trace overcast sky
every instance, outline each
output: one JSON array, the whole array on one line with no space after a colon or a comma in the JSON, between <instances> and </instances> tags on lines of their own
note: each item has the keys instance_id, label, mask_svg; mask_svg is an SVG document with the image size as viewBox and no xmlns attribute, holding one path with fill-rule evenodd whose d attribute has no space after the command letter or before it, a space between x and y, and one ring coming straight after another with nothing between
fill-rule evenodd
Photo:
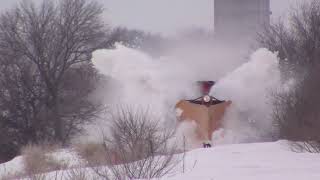
<instances>
[{"instance_id":1,"label":"overcast sky","mask_svg":"<svg viewBox=\"0 0 320 180\"><path fill-rule=\"evenodd\" d=\"M104 4L106 8L106 12L105 16L109 23L113 25L120 25L132 28L141 29L154 32L158 32L166 34L170 34L175 33L183 29L193 27L202 27L208 29L213 29L213 0L97 0ZM271 0L271 9L273 13L273 18L276 17L282 16L287 12L290 5L299 2L306 1L304 0ZM19 0L0 0L0 11L5 10L15 4ZM34 0L38 2L41 0Z\"/></svg>"}]
</instances>

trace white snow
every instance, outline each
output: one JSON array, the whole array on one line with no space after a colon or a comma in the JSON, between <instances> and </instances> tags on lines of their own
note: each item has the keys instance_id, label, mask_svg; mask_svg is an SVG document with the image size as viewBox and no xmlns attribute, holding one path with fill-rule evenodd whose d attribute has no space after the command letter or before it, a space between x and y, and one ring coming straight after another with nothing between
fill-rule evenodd
<instances>
[{"instance_id":1,"label":"white snow","mask_svg":"<svg viewBox=\"0 0 320 180\"><path fill-rule=\"evenodd\" d=\"M0 179L3 179L1 178L6 177L20 173L24 171L23 158L22 156L19 156L6 163L0 164Z\"/></svg>"},{"instance_id":2,"label":"white snow","mask_svg":"<svg viewBox=\"0 0 320 180\"><path fill-rule=\"evenodd\" d=\"M183 112L183 110L179 108L176 108L176 117L181 117L181 116Z\"/></svg>"},{"instance_id":3,"label":"white snow","mask_svg":"<svg viewBox=\"0 0 320 180\"><path fill-rule=\"evenodd\" d=\"M148 110L151 115L155 117L154 119L162 122L161 125L171 128L175 128L176 113L174 108L177 102L182 99L187 98L197 97L197 90L194 84L197 80L197 72L192 71L191 67L172 57L168 57L154 58L141 51L133 49L117 44L115 49L105 49L94 51L92 60L95 67L102 74L109 78L106 84L102 84L100 89L96 93L97 99L102 100L110 112L113 108L117 108L125 106L130 108ZM80 139L88 139L93 142L101 136L101 132L108 134L106 126L108 117L100 116L104 117L97 121L97 125L93 125L87 128L89 136Z\"/></svg>"},{"instance_id":4,"label":"white snow","mask_svg":"<svg viewBox=\"0 0 320 180\"><path fill-rule=\"evenodd\" d=\"M300 180L304 179L309 180L320 180L320 154L300 153L291 152L286 141L278 141L280 142L267 143L243 144L219 146L209 149L198 149L191 152L187 153L185 163L186 166L185 173L181 173L171 177L163 178L169 180Z\"/></svg>"},{"instance_id":5,"label":"white snow","mask_svg":"<svg viewBox=\"0 0 320 180\"><path fill-rule=\"evenodd\" d=\"M235 69L229 72L221 72L222 66L230 66L230 63L218 61L217 59L207 60L196 59L186 61L179 56L156 58L151 57L143 52L123 46L119 44L115 49L98 50L93 53L93 62L98 71L111 79L97 95L101 99L106 96L105 101L106 105L113 106L123 104L151 110L156 115L160 115L163 119L161 120L171 128L175 122L176 116L181 112L174 112L174 107L178 100L197 98L199 93L194 83L204 77L208 78L207 80L218 80L217 84L213 88L211 94L222 100L230 100L234 103L228 108L224 121L224 129L226 129L226 136L233 136L224 139L224 143L256 142L269 136L271 129L271 116L272 105L268 96L273 90L278 89L280 85L279 61L276 53L272 53L266 49L259 49L247 58L247 62ZM205 63L210 72L198 67L203 63ZM221 74L227 74L219 79L215 79L217 71ZM93 127L92 133L97 132L95 127ZM240 57L234 61L241 61ZM98 127L103 127L103 124L99 124ZM185 54L192 54L192 51ZM196 56L199 53L194 52Z\"/></svg>"},{"instance_id":6,"label":"white snow","mask_svg":"<svg viewBox=\"0 0 320 180\"><path fill-rule=\"evenodd\" d=\"M105 102L107 104L122 104L138 106L146 108L152 107L152 112L155 113L165 114L171 107L174 114L175 103L186 94L194 95L191 82L196 82L196 75L192 73L189 67L182 63L179 63L172 58L164 57L156 59L149 56L143 52L123 46L118 44L116 49L108 49L98 50L93 53L93 63L100 73L113 79L115 84L108 84L114 87L113 91L109 92L104 91L105 94L112 94L112 98L108 98Z\"/></svg>"},{"instance_id":7,"label":"white snow","mask_svg":"<svg viewBox=\"0 0 320 180\"><path fill-rule=\"evenodd\" d=\"M264 138L269 136L272 130L272 121L271 116L273 108L270 95L275 91L278 90L281 85L280 78L279 61L276 53L273 53L266 49L262 48L253 53L250 57L250 61L242 65L218 81L216 85L211 89L211 94L217 98L231 100L232 104L227 113L223 121L224 123L224 128L230 131L237 136L237 142L259 141Z\"/></svg>"},{"instance_id":8,"label":"white snow","mask_svg":"<svg viewBox=\"0 0 320 180\"><path fill-rule=\"evenodd\" d=\"M320 154L302 153L296 153L290 150L287 141L277 141L279 142L245 144L223 145L218 146L208 149L197 149L186 153L185 158L173 174L168 175L162 178L164 180L300 180L304 179L309 180L320 180ZM14 172L14 168L21 169L21 156L9 162L1 165L2 167L5 166ZM58 173L62 178L60 179L67 179L68 171L64 172L53 172L48 174L47 179L54 177ZM88 168L80 169L78 171L84 171L88 176L92 176L92 169ZM182 163L183 161L185 167L183 171ZM4 174L0 173L0 177Z\"/></svg>"}]
</instances>

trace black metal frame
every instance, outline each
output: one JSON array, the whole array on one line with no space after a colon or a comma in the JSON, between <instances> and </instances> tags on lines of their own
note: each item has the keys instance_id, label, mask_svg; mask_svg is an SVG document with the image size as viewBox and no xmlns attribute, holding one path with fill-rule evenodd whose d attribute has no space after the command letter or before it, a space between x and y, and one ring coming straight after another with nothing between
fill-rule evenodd
<instances>
[{"instance_id":1,"label":"black metal frame","mask_svg":"<svg viewBox=\"0 0 320 180\"><path fill-rule=\"evenodd\" d=\"M206 96L202 96L193 100L186 100L191 103L200 105L204 105L208 107L214 105L220 104L225 102L226 101L222 101L212 96L208 96L210 97L210 101L209 102L205 102L203 98Z\"/></svg>"}]
</instances>

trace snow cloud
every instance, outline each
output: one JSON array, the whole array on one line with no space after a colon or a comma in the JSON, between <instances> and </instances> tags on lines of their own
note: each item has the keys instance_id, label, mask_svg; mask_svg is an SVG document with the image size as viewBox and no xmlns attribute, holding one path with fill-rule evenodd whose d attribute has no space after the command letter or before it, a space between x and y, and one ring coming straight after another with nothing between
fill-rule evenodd
<instances>
[{"instance_id":1,"label":"snow cloud","mask_svg":"<svg viewBox=\"0 0 320 180\"><path fill-rule=\"evenodd\" d=\"M280 75L277 55L265 49L260 49L253 53L250 57L245 60L241 57L236 58L226 58L224 62L220 59L232 53L219 50L212 51L215 57L221 57L201 61L202 58L192 60L187 56L183 57L178 55L158 58L152 58L143 52L123 46L119 44L115 49L101 50L93 52L93 62L95 67L104 75L110 78L106 85L98 93L108 106L123 104L149 108L153 113L163 117L163 121L169 128L176 124L174 107L178 100L195 98L200 94L194 83L199 80L218 80L218 82L212 90L211 95L224 100L230 100L234 103L228 110L224 120L224 127L227 133L223 142L228 143L252 141L258 141L268 135L271 130L271 116L272 106L270 102L269 93L280 85ZM201 53L182 50L179 54L193 54L193 57ZM205 71L203 68L205 63L207 67ZM241 62L243 64L236 67Z\"/></svg>"}]
</instances>

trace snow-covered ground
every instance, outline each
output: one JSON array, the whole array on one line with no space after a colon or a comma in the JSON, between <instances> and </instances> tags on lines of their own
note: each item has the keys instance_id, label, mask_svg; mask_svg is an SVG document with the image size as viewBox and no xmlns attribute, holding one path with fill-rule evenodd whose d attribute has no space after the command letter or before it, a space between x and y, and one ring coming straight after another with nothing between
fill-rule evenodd
<instances>
[{"instance_id":1,"label":"snow-covered ground","mask_svg":"<svg viewBox=\"0 0 320 180\"><path fill-rule=\"evenodd\" d=\"M289 149L286 141L278 141L280 142L267 143L245 144L219 146L211 149L201 149L195 150L187 154L186 160L187 172L183 174L179 174L173 177L165 179L174 180L252 180L300 180L304 179L309 180L320 180L320 154L298 153L293 152Z\"/></svg>"},{"instance_id":2,"label":"snow-covered ground","mask_svg":"<svg viewBox=\"0 0 320 180\"><path fill-rule=\"evenodd\" d=\"M247 144L223 145L208 149L198 149L188 152L185 157L185 167L184 172L179 168L176 174L161 178L163 179L174 180L304 180L320 180L320 154L300 153L292 152L288 146L287 141L277 141L279 142ZM0 166L6 166L8 170L21 169L21 159L19 158Z\"/></svg>"}]
</instances>

